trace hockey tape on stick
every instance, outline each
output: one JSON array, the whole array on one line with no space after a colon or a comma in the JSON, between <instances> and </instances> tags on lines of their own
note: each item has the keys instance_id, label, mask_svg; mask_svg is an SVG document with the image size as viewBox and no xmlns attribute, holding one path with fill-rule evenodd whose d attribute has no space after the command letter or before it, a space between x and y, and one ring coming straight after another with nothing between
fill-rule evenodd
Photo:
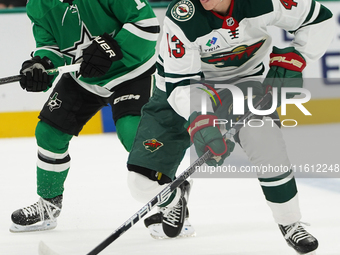
<instances>
[{"instance_id":1,"label":"hockey tape on stick","mask_svg":"<svg viewBox=\"0 0 340 255\"><path fill-rule=\"evenodd\" d=\"M70 72L79 71L80 66L80 62L76 64L61 66L60 67L53 69L49 69L45 71L49 74L62 73L66 73ZM3 78L0 78L0 85L15 82L20 81L20 80L23 75L21 74L19 75L11 76Z\"/></svg>"},{"instance_id":2,"label":"hockey tape on stick","mask_svg":"<svg viewBox=\"0 0 340 255\"><path fill-rule=\"evenodd\" d=\"M104 241L98 245L91 251L86 255L97 255L129 229L141 219L149 212L158 204L163 203L174 190L178 187L191 175L196 171L196 167L203 165L205 162L213 156L212 152L209 150L199 158L172 182L165 187L160 193L153 198L145 205L133 215L119 227L108 237ZM223 136L224 139L228 139L232 137L239 132L239 130L243 127L245 122L249 121L255 114L249 111L239 120L239 121L235 123L233 127L228 130ZM271 101L272 97L271 91L264 95L254 107L258 110L260 110ZM40 255L56 255L56 253L47 248L45 243L43 247L45 251L52 251L44 254L43 249L38 250Z\"/></svg>"}]
</instances>

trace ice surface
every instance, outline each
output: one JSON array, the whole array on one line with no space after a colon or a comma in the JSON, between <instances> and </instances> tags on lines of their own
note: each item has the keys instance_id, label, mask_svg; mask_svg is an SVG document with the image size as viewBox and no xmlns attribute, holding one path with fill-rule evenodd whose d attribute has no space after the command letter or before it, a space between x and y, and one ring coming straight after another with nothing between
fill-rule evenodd
<instances>
[{"instance_id":1,"label":"ice surface","mask_svg":"<svg viewBox=\"0 0 340 255\"><path fill-rule=\"evenodd\" d=\"M103 134L101 135L84 135L73 139L69 149L72 160L71 167L65 186L63 209L56 229L51 231L13 234L8 229L11 223L10 216L13 211L21 207L29 205L37 201L35 177L36 147L35 138L0 139L0 195L1 199L0 222L0 255L31 255L38 254L38 244L42 240L51 248L62 255L86 254L107 237L143 205L132 199L127 188L126 179L127 174L126 161L128 154L124 151L115 134ZM287 246L272 217L256 178L232 179L195 179L189 203L190 220L197 232L197 237L183 239L161 240L153 240L141 221L134 226L101 253L116 255L243 255L288 255L296 253ZM320 243L318 255L340 255L340 180L333 178L307 179L297 178L303 221L313 224L307 229L317 237ZM289 153L292 163L303 164L339 164L340 124L287 128L283 130ZM229 159L230 164L250 164L238 146ZM190 165L187 155L181 166L181 171Z\"/></svg>"}]
</instances>

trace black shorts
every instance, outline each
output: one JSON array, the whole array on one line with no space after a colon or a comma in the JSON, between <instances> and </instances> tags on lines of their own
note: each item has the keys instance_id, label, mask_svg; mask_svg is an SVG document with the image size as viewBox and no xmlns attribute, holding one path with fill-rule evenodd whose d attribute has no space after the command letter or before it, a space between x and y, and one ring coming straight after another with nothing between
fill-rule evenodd
<instances>
[{"instance_id":1,"label":"black shorts","mask_svg":"<svg viewBox=\"0 0 340 255\"><path fill-rule=\"evenodd\" d=\"M77 136L87 122L103 107L109 104L112 106L113 118L115 122L120 118L126 115L140 115L142 106L149 100L153 81L153 75L154 69L151 69L144 74L132 80L123 83L114 88L113 95L107 98L96 95L84 89L68 74L64 74L59 80L51 94L49 99L44 105L38 118L62 132Z\"/></svg>"}]
</instances>

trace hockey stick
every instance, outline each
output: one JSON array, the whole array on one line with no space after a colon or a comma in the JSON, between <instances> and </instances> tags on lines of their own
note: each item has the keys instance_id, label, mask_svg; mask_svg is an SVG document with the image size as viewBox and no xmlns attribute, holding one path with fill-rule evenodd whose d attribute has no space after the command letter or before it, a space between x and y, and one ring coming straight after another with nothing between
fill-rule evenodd
<instances>
[{"instance_id":1,"label":"hockey stick","mask_svg":"<svg viewBox=\"0 0 340 255\"><path fill-rule=\"evenodd\" d=\"M57 68L53 69L50 69L46 70L47 74L63 73L78 71L80 67L80 63L76 63L78 64L67 65L61 66ZM20 81L20 80L23 75L21 74L19 75L11 76L3 78L0 78L0 85Z\"/></svg>"},{"instance_id":2,"label":"hockey stick","mask_svg":"<svg viewBox=\"0 0 340 255\"><path fill-rule=\"evenodd\" d=\"M141 219L157 205L165 201L169 195L187 179L191 175L196 171L196 167L203 165L207 160L213 156L212 152L208 150L172 182L165 187L160 193L153 198L145 205L131 217L126 221L119 227L108 237L91 251L86 255L97 255L129 229ZM242 126L254 116L255 114L249 111L245 115L230 128L223 136L224 139L228 139L233 137L234 135L238 133ZM269 92L264 95L254 107L259 110L261 109L271 101L273 93ZM50 249L49 249L42 241L39 245L39 255L59 255Z\"/></svg>"}]
</instances>

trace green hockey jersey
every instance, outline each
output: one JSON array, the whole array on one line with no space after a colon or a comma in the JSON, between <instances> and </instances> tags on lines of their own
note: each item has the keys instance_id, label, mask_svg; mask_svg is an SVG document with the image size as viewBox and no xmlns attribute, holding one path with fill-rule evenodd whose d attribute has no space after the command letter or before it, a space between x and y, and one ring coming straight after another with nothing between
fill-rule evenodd
<instances>
[{"instance_id":1,"label":"green hockey jersey","mask_svg":"<svg viewBox=\"0 0 340 255\"><path fill-rule=\"evenodd\" d=\"M201 90L190 90L190 79L198 80L203 78L207 80L222 81L228 84L236 84L251 79L261 80L264 69L263 59L270 54L272 47L271 34L266 30L270 26L276 26L292 33L294 37L291 45L303 55L306 60L307 64L316 60L324 54L334 36L335 23L329 10L315 0L232 0L228 11L224 17L213 11L208 11L203 8L199 0L174 0L169 6L165 17L161 44L157 64L158 68L157 85L160 89L167 92L169 103L177 113L187 119L195 108L190 102L190 98L200 98L200 94L193 97L192 93L206 93ZM195 110L200 110L198 104Z\"/></svg>"},{"instance_id":2,"label":"green hockey jersey","mask_svg":"<svg viewBox=\"0 0 340 255\"><path fill-rule=\"evenodd\" d=\"M75 63L82 55L82 51L91 44L91 40L97 36L106 33L110 34L118 43L123 53L123 59L113 63L109 71L103 76L99 78L89 78L77 77L76 73L71 74L80 85L89 91L98 95L106 97L110 95L116 86L123 82L134 78L142 74L151 68L155 63L155 49L159 33L159 23L149 3L145 0L76 0L72 1L54 0L30 0L27 5L27 14L33 25L33 32L37 47L34 53L35 56L47 56L53 63L57 67L62 65Z\"/></svg>"}]
</instances>

